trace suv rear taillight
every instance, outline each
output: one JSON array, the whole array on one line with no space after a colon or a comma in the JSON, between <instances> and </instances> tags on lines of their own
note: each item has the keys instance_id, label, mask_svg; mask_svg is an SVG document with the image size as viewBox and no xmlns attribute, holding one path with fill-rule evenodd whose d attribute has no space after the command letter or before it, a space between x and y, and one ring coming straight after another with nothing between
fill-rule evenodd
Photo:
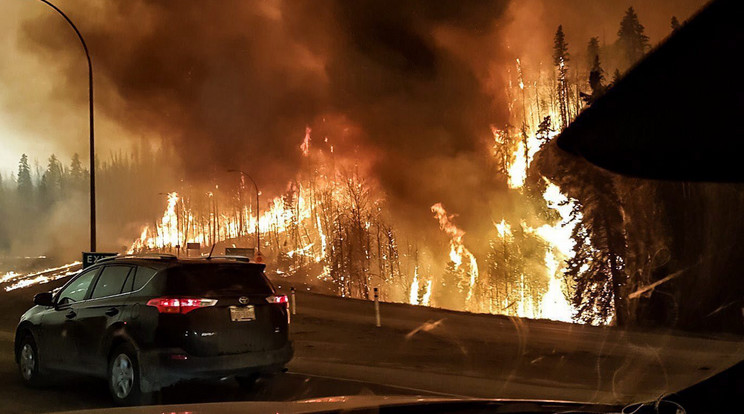
<instances>
[{"instance_id":1,"label":"suv rear taillight","mask_svg":"<svg viewBox=\"0 0 744 414\"><path fill-rule=\"evenodd\" d=\"M147 303L148 306L156 307L160 313L179 314L185 314L199 308L212 306L216 305L217 301L216 299L195 298L168 298L163 297L151 299Z\"/></svg>"},{"instance_id":2,"label":"suv rear taillight","mask_svg":"<svg viewBox=\"0 0 744 414\"><path fill-rule=\"evenodd\" d=\"M269 296L265 299L270 303L275 304L284 304L286 307L288 303L288 297L285 295L271 295L273 296Z\"/></svg>"},{"instance_id":3,"label":"suv rear taillight","mask_svg":"<svg viewBox=\"0 0 744 414\"><path fill-rule=\"evenodd\" d=\"M280 304L286 310L287 322L289 324L291 320L289 309L288 297L285 295L274 295L266 297L267 302L271 304Z\"/></svg>"}]
</instances>

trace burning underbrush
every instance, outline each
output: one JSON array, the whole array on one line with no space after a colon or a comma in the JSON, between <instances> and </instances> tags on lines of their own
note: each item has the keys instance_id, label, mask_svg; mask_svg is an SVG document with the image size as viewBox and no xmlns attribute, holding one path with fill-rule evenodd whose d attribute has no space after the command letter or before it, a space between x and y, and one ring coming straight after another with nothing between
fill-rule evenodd
<instances>
[{"instance_id":1,"label":"burning underbrush","mask_svg":"<svg viewBox=\"0 0 744 414\"><path fill-rule=\"evenodd\" d=\"M0 277L0 285L2 285L5 292L33 285L46 283L73 275L81 269L81 262L74 262L69 264L26 273L17 273L13 271L9 271Z\"/></svg>"}]
</instances>

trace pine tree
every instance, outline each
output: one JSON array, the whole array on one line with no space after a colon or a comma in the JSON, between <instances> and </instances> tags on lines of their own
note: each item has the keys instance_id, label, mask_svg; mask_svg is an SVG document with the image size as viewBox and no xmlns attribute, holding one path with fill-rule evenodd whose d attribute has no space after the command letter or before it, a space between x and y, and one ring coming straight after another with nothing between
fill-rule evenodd
<instances>
[{"instance_id":1,"label":"pine tree","mask_svg":"<svg viewBox=\"0 0 744 414\"><path fill-rule=\"evenodd\" d=\"M5 185L3 177L1 173L0 174L0 217L5 217L5 207L7 197L6 196Z\"/></svg>"},{"instance_id":2,"label":"pine tree","mask_svg":"<svg viewBox=\"0 0 744 414\"><path fill-rule=\"evenodd\" d=\"M67 186L73 190L85 190L87 182L87 170L83 168L79 155L75 153L72 158L67 175ZM134 165L142 164L136 160L133 160Z\"/></svg>"},{"instance_id":3,"label":"pine tree","mask_svg":"<svg viewBox=\"0 0 744 414\"><path fill-rule=\"evenodd\" d=\"M606 88L603 83L604 79L604 71L601 66L599 55L596 55L592 68L589 75L589 84L592 91L591 96L583 93L581 95L585 102L590 105L595 102L597 98L605 92Z\"/></svg>"},{"instance_id":4,"label":"pine tree","mask_svg":"<svg viewBox=\"0 0 744 414\"><path fill-rule=\"evenodd\" d=\"M72 158L69 172L73 182L77 184L83 181L85 173L86 173L82 166L78 153L75 153Z\"/></svg>"},{"instance_id":5,"label":"pine tree","mask_svg":"<svg viewBox=\"0 0 744 414\"><path fill-rule=\"evenodd\" d=\"M671 28L673 32L678 30L681 26L676 16L672 16L671 21Z\"/></svg>"},{"instance_id":6,"label":"pine tree","mask_svg":"<svg viewBox=\"0 0 744 414\"><path fill-rule=\"evenodd\" d=\"M2 174L0 174L0 219L0 242L0 251L8 249L9 245L9 236L7 228L8 224L9 211L8 204L8 196L7 192L5 188L5 183L3 179Z\"/></svg>"},{"instance_id":7,"label":"pine tree","mask_svg":"<svg viewBox=\"0 0 744 414\"><path fill-rule=\"evenodd\" d=\"M495 164L496 172L504 177L508 176L508 172L509 166L512 161L511 157L514 151L515 141L511 136L509 131L511 126L507 124L502 130L492 126L492 133L495 141L492 154Z\"/></svg>"},{"instance_id":8,"label":"pine tree","mask_svg":"<svg viewBox=\"0 0 744 414\"><path fill-rule=\"evenodd\" d=\"M28 162L28 158L26 154L22 154L19 164L17 179L17 190L20 200L24 203L30 203L33 193L33 185L31 177L31 170Z\"/></svg>"},{"instance_id":9,"label":"pine tree","mask_svg":"<svg viewBox=\"0 0 744 414\"><path fill-rule=\"evenodd\" d=\"M570 55L568 51L568 45L565 39L565 35L562 28L562 25L559 25L556 32L554 39L553 60L555 67L559 66L562 62L567 64L570 59Z\"/></svg>"},{"instance_id":10,"label":"pine tree","mask_svg":"<svg viewBox=\"0 0 744 414\"><path fill-rule=\"evenodd\" d=\"M595 173L585 177L582 181L582 194L578 198L583 201L576 204L572 213L572 220L577 222L572 235L575 245L573 258L567 261L566 277L574 281L574 292L573 303L576 310L576 318L585 322L602 322L608 320L614 311L616 325L623 326L629 322L629 312L627 296L627 285L628 281L624 265L627 247L620 202L611 180L604 175Z\"/></svg>"},{"instance_id":11,"label":"pine tree","mask_svg":"<svg viewBox=\"0 0 744 414\"><path fill-rule=\"evenodd\" d=\"M463 288L464 281L467 280L467 276L461 267L457 267L453 261L448 261L444 272L442 276L440 288L437 293L437 305L447 308L460 310L465 309L466 292Z\"/></svg>"},{"instance_id":12,"label":"pine tree","mask_svg":"<svg viewBox=\"0 0 744 414\"><path fill-rule=\"evenodd\" d=\"M628 66L631 66L641 59L649 47L649 39L644 33L645 28L639 21L638 17L633 8L629 7L622 20L618 32L618 44L627 61Z\"/></svg>"},{"instance_id":13,"label":"pine tree","mask_svg":"<svg viewBox=\"0 0 744 414\"><path fill-rule=\"evenodd\" d=\"M557 72L557 96L561 121L561 128L567 128L569 121L569 115L568 110L569 106L568 95L568 81L567 77L568 67L567 65L570 59L567 42L561 25L559 25L554 38L553 62Z\"/></svg>"},{"instance_id":14,"label":"pine tree","mask_svg":"<svg viewBox=\"0 0 744 414\"><path fill-rule=\"evenodd\" d=\"M59 199L63 192L63 166L53 153L49 158L46 171L42 175L39 191L40 200L43 207L47 207Z\"/></svg>"},{"instance_id":15,"label":"pine tree","mask_svg":"<svg viewBox=\"0 0 744 414\"><path fill-rule=\"evenodd\" d=\"M552 125L551 116L549 115L544 117L543 121L538 125L538 129L536 135L537 138L541 141L541 145L543 145L549 141L551 133L554 132Z\"/></svg>"},{"instance_id":16,"label":"pine tree","mask_svg":"<svg viewBox=\"0 0 744 414\"><path fill-rule=\"evenodd\" d=\"M595 63L595 59L599 57L600 52L599 39L598 37L592 37L588 43L587 48L587 67L591 70Z\"/></svg>"}]
</instances>

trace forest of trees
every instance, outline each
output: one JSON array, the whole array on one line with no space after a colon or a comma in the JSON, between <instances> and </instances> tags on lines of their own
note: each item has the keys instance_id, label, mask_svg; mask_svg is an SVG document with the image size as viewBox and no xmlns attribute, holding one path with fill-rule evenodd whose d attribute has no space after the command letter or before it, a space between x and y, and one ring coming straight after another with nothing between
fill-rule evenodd
<instances>
[{"instance_id":1,"label":"forest of trees","mask_svg":"<svg viewBox=\"0 0 744 414\"><path fill-rule=\"evenodd\" d=\"M744 253L736 241L744 231L744 226L734 213L744 208L742 185L668 182L630 178L610 173L564 153L553 146L546 146L538 156L538 171L560 185L562 191L574 200L573 211L575 254L568 262L565 274L572 290L571 294L576 320L586 322L606 321L621 326L647 325L716 331L742 328L727 324L725 314L738 314L737 298L712 285L737 278L733 273L738 266L733 259ZM602 47L596 37L588 40L585 64L588 82L576 88L586 88L580 97L589 106L611 86L605 83L604 59L615 62L613 82L650 51L649 40L635 11L630 7L621 20L616 43ZM569 55L562 28L558 27L555 37L555 58ZM572 79L555 60L558 89L563 79ZM680 22L672 16L671 31L680 30ZM702 304L713 305L712 312Z\"/></svg>"},{"instance_id":2,"label":"forest of trees","mask_svg":"<svg viewBox=\"0 0 744 414\"><path fill-rule=\"evenodd\" d=\"M69 160L63 161L53 154L43 163L31 160L26 154L21 154L16 171L0 175L0 256L48 255L64 260L79 257L80 250L88 245L89 213L89 171L83 166L79 154L74 154ZM138 234L138 226L148 218L158 214L160 200L149 195L171 188L175 180L167 161L170 157L166 152L139 149L128 155L112 154L105 160L97 162L97 196L100 249L118 250Z\"/></svg>"},{"instance_id":3,"label":"forest of trees","mask_svg":"<svg viewBox=\"0 0 744 414\"><path fill-rule=\"evenodd\" d=\"M403 260L395 231L389 219L383 211L381 195L357 172L337 172L329 176L318 173L318 167L307 181L302 181L282 196L281 201L269 223L270 230L264 245L279 270L299 278L316 278L330 283L341 297L370 298L373 286L386 285L385 294L389 299L403 300L407 292L406 287L411 284L412 272L404 276L401 268Z\"/></svg>"},{"instance_id":4,"label":"forest of trees","mask_svg":"<svg viewBox=\"0 0 744 414\"><path fill-rule=\"evenodd\" d=\"M620 326L631 324L631 312L627 297L632 283L628 272L633 252L635 240L631 240L628 235L626 212L622 210L623 203L616 187L618 179L602 172L595 172L577 165L576 169L556 177L561 188L576 201L573 214L575 225L572 237L575 243L575 256L567 261L566 277L572 284L572 299L577 319L584 322L611 321ZM613 52L618 55L615 82L621 73L631 67L649 51L649 41L634 9L630 6L621 20ZM583 94L584 101L590 105L608 89L604 84L604 70L601 64L602 51L596 36L588 41L586 63L588 68L590 93ZM562 34L560 28L555 38ZM556 54L561 50L556 44Z\"/></svg>"},{"instance_id":5,"label":"forest of trees","mask_svg":"<svg viewBox=\"0 0 744 414\"><path fill-rule=\"evenodd\" d=\"M528 210L550 222L556 220L539 196L544 189L543 175L555 182L570 199L573 210L565 225L573 229L574 254L564 265L565 286L564 292L572 302L575 320L586 323L613 323L619 325L632 323L635 310L627 300L629 283L627 271L634 253L625 228L628 212L622 208L623 202L615 187L615 179L606 174L586 174L587 169L577 166L575 170L568 170L569 163L550 158L551 162L543 162L536 168L528 168L523 198ZM510 170L515 161L510 155L521 148L529 165L530 153L536 148L549 148L546 143L571 123L585 107L592 104L650 50L649 39L633 7L626 10L619 23L616 41L602 45L598 36L588 38L584 48L573 49L567 40L567 26L558 25L552 40L551 72L547 74L541 69L530 71L517 59L517 80L511 83L516 90L509 92L513 105L511 124L522 124L520 130L507 126L498 131L494 153L500 174L514 174ZM491 289L495 291L502 312L512 313L511 306L540 307L538 299L547 289L545 278L534 268L540 261L539 240L524 232L524 224L518 227L513 225L511 235L494 238L485 264ZM549 158L543 154L547 149L537 151L536 158ZM607 72L614 73L611 83L607 78ZM536 137L537 143L531 141L530 136ZM510 186L521 187L519 182Z\"/></svg>"}]
</instances>

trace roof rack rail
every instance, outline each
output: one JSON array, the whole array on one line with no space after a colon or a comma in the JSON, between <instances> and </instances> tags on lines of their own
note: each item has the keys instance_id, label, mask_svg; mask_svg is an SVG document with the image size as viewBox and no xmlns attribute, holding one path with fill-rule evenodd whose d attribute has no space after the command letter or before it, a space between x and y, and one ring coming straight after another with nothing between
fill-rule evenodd
<instances>
[{"instance_id":1,"label":"roof rack rail","mask_svg":"<svg viewBox=\"0 0 744 414\"><path fill-rule=\"evenodd\" d=\"M178 257L169 253L160 253L150 252L148 253L138 254L118 255L106 259L141 259L164 260L174 260Z\"/></svg>"},{"instance_id":2,"label":"roof rack rail","mask_svg":"<svg viewBox=\"0 0 744 414\"><path fill-rule=\"evenodd\" d=\"M115 260L113 259L121 258L122 256L117 254L116 256L110 256L101 258L97 260L96 259L96 263L108 261Z\"/></svg>"},{"instance_id":3,"label":"roof rack rail","mask_svg":"<svg viewBox=\"0 0 744 414\"><path fill-rule=\"evenodd\" d=\"M246 256L232 255L213 255L210 257L205 256L199 257L196 258L199 259L210 260L215 259L226 259L239 261L246 262L252 262L250 258Z\"/></svg>"}]
</instances>

